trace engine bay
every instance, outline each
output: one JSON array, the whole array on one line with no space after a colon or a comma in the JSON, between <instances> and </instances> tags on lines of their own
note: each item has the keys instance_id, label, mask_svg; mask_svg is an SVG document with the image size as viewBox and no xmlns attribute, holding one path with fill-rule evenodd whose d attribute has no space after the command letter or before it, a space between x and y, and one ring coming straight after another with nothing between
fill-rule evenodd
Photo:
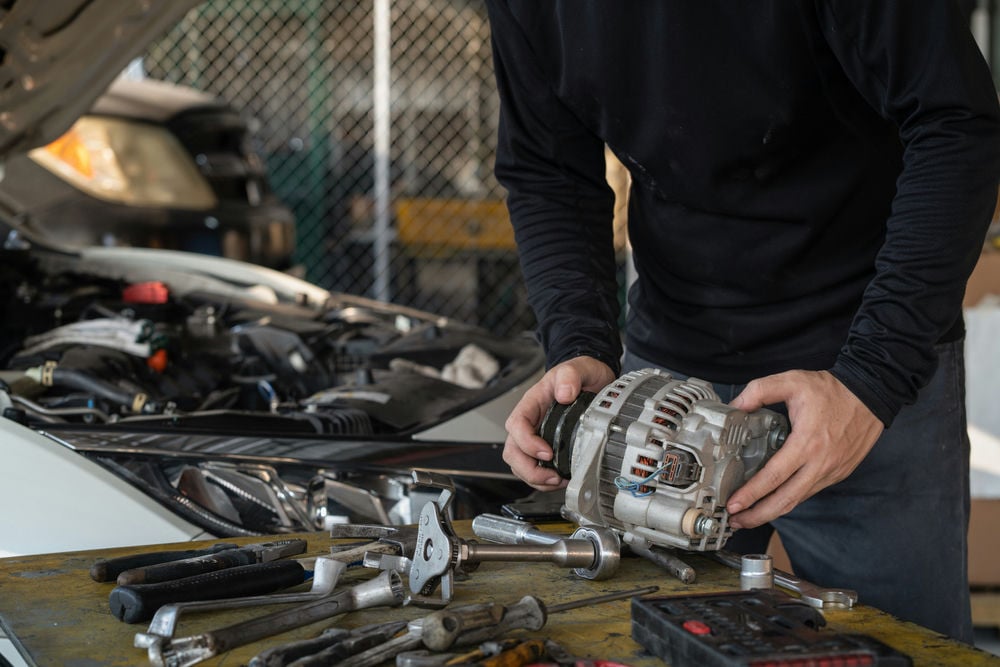
<instances>
[{"instance_id":1,"label":"engine bay","mask_svg":"<svg viewBox=\"0 0 1000 667\"><path fill-rule=\"evenodd\" d=\"M259 286L243 300L199 290L174 291L166 282L154 280L136 282L67 269L63 258L59 271L49 270L27 253L10 253L0 267L0 302L6 315L0 328L0 375L14 404L5 407L9 416L26 423L110 424L127 423L238 432L370 436L411 434L480 404L505 387L504 377L535 361L531 347L425 313L338 294L321 306L280 302Z\"/></svg>"}]
</instances>

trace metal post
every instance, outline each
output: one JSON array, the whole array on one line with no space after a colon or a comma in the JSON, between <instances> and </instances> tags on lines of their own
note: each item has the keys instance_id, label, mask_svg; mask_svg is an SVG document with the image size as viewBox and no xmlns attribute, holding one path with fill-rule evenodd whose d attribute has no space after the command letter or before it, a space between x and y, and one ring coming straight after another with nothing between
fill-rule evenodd
<instances>
[{"instance_id":1,"label":"metal post","mask_svg":"<svg viewBox=\"0 0 1000 667\"><path fill-rule=\"evenodd\" d=\"M391 13L390 0L374 0L374 80L373 103L374 137L374 195L375 215L372 244L373 258L373 295L375 299L386 301L391 300L390 257L392 235L390 205L390 134L391 112Z\"/></svg>"}]
</instances>

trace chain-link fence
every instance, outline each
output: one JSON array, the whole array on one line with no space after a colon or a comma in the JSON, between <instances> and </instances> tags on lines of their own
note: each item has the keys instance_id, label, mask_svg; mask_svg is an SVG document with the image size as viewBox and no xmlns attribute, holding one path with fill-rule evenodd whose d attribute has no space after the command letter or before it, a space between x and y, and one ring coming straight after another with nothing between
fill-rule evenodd
<instances>
[{"instance_id":1,"label":"chain-link fence","mask_svg":"<svg viewBox=\"0 0 1000 667\"><path fill-rule=\"evenodd\" d=\"M193 86L225 98L255 122L256 148L268 164L273 188L297 216L297 261L304 266L307 278L329 288L402 303L486 326L502 334L531 328L533 321L527 306L501 189L492 176L497 108L485 7L477 0L211 0L197 9L146 54L143 62L150 77Z\"/></svg>"}]
</instances>

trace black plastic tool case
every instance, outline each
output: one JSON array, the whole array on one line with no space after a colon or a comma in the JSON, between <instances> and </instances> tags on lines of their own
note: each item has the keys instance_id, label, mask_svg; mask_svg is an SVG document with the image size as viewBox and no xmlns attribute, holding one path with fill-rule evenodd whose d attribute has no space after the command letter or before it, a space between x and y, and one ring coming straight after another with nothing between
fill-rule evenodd
<instances>
[{"instance_id":1,"label":"black plastic tool case","mask_svg":"<svg viewBox=\"0 0 1000 667\"><path fill-rule=\"evenodd\" d=\"M912 665L910 658L869 636L858 634L845 634L823 629L825 619L821 613L807 604L781 591L769 589L715 594L632 599L632 638L651 653L661 658L673 667L704 667L727 666L768 667L860 667L868 666L903 667Z\"/></svg>"}]
</instances>

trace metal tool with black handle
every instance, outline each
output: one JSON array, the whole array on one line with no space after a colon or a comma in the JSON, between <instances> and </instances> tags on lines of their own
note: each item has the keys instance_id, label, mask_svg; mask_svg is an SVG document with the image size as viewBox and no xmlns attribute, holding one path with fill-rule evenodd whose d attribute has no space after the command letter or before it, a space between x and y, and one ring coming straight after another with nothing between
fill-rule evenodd
<instances>
[{"instance_id":1,"label":"metal tool with black handle","mask_svg":"<svg viewBox=\"0 0 1000 667\"><path fill-rule=\"evenodd\" d=\"M306 539L288 539L263 543L251 544L192 557L133 568L120 573L117 579L118 585L150 584L181 579L208 572L272 561L289 556L301 554L307 549Z\"/></svg>"},{"instance_id":2,"label":"metal tool with black handle","mask_svg":"<svg viewBox=\"0 0 1000 667\"><path fill-rule=\"evenodd\" d=\"M199 549L164 551L142 553L108 559L97 559L90 568L90 575L93 580L101 583L115 581L121 573L130 570L147 567L164 563L214 554L225 550L236 549L238 545L231 543L219 543L207 548Z\"/></svg>"},{"instance_id":3,"label":"metal tool with black handle","mask_svg":"<svg viewBox=\"0 0 1000 667\"><path fill-rule=\"evenodd\" d=\"M377 577L318 600L197 635L149 643L137 640L137 646L147 649L151 664L155 667L187 667L235 648L278 634L352 611L378 606L400 606L406 601L405 589L397 572L390 570L383 572Z\"/></svg>"},{"instance_id":4,"label":"metal tool with black handle","mask_svg":"<svg viewBox=\"0 0 1000 667\"><path fill-rule=\"evenodd\" d=\"M233 567L175 580L154 583L117 586L110 593L109 604L112 615L128 624L149 620L160 607L172 603L263 595L303 583L306 578L306 571L302 564L295 560L279 560L270 562Z\"/></svg>"},{"instance_id":5,"label":"metal tool with black handle","mask_svg":"<svg viewBox=\"0 0 1000 667\"><path fill-rule=\"evenodd\" d=\"M137 643L160 641L173 637L181 615L193 612L201 612L300 602L305 602L327 596L333 593L341 575L347 568L346 564L328 556L321 556L316 558L313 564L313 573L310 590L207 600L199 600L188 602L173 602L159 608L153 616L146 633L136 633Z\"/></svg>"}]
</instances>

